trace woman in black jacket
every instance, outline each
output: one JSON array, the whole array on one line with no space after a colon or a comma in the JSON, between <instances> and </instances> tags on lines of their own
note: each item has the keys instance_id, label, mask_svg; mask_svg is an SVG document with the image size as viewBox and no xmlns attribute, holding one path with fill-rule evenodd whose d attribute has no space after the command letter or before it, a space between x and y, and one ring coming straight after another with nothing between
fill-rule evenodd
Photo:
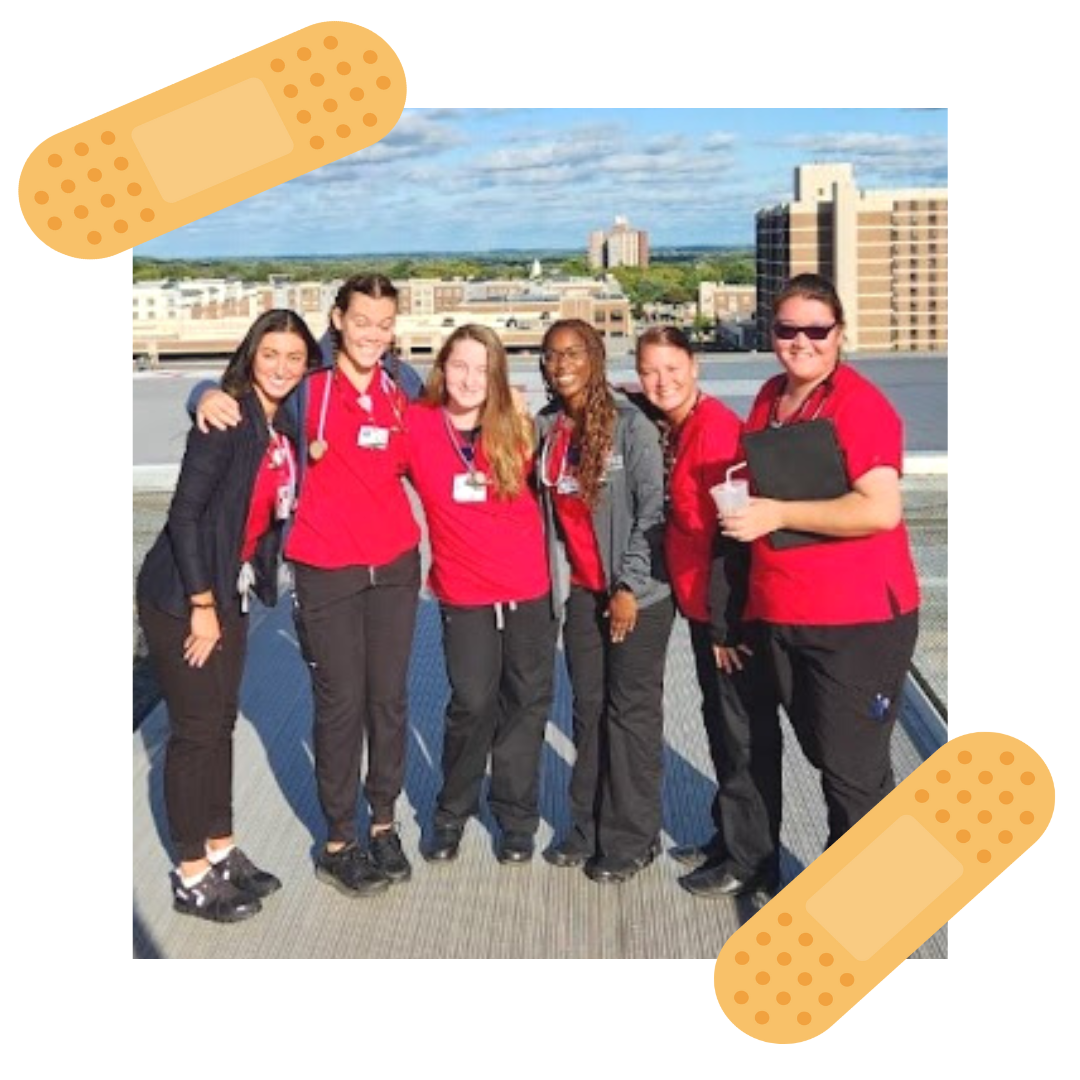
<instances>
[{"instance_id":1,"label":"woman in black jacket","mask_svg":"<svg viewBox=\"0 0 1080 1080\"><path fill-rule=\"evenodd\" d=\"M234 843L232 831L232 743L246 643L245 613L252 593L265 604L274 605L282 528L294 503L296 472L295 433L281 404L309 369L321 362L318 346L303 320L290 310L272 310L257 317L225 370L221 386L236 399L247 422L226 431L191 429L166 525L144 560L137 583L139 615L170 718L164 784L166 812L179 863L173 882L175 910L221 922L239 921L260 911L260 899L280 887L277 877L258 869Z\"/></svg>"}]
</instances>

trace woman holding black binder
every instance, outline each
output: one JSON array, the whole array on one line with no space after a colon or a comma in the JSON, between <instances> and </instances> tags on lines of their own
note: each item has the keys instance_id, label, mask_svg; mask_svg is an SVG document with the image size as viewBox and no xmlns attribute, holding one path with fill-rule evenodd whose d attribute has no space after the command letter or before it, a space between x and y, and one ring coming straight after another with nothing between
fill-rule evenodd
<instances>
[{"instance_id":1,"label":"woman holding black binder","mask_svg":"<svg viewBox=\"0 0 1080 1080\"><path fill-rule=\"evenodd\" d=\"M893 789L890 738L917 635L919 591L901 506L902 426L895 409L871 382L841 362L840 345L844 329L843 307L832 283L817 274L801 274L790 280L774 301L773 348L784 371L762 386L745 424L754 495L748 507L723 517L723 535L753 544L746 619L762 621L780 696L808 759L821 770L831 844ZM765 498L760 494L778 479L765 473L766 463L782 473L786 441L793 426L822 420L819 477L809 477L803 498ZM843 494L822 498L829 480L828 429L839 450ZM749 445L757 438L758 466ZM798 456L805 467L807 450Z\"/></svg>"}]
</instances>

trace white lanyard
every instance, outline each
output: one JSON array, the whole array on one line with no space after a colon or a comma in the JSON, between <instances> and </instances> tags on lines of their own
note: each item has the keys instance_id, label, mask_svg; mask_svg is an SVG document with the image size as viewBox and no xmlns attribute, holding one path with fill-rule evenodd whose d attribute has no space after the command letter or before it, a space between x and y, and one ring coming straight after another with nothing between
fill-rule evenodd
<instances>
[{"instance_id":1,"label":"white lanyard","mask_svg":"<svg viewBox=\"0 0 1080 1080\"><path fill-rule=\"evenodd\" d=\"M270 456L271 468L276 469L284 465L287 471L289 488L294 488L296 480L296 469L291 444L288 438L274 430L272 426L268 424L268 430L270 438Z\"/></svg>"}]
</instances>

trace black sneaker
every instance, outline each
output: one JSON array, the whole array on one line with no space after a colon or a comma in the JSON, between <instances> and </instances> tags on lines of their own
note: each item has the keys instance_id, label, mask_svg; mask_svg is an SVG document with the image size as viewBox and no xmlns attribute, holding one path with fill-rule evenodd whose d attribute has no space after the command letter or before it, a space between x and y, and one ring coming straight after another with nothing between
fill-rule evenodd
<instances>
[{"instance_id":1,"label":"black sneaker","mask_svg":"<svg viewBox=\"0 0 1080 1080\"><path fill-rule=\"evenodd\" d=\"M262 899L281 888L281 881L274 875L255 866L242 850L234 846L230 851L226 859L215 865L224 878L234 883L240 890Z\"/></svg>"},{"instance_id":2,"label":"black sneaker","mask_svg":"<svg viewBox=\"0 0 1080 1080\"><path fill-rule=\"evenodd\" d=\"M575 868L583 866L594 854L593 848L585 846L584 842L572 831L560 843L549 846L543 853L543 858L551 865L562 868Z\"/></svg>"},{"instance_id":3,"label":"black sneaker","mask_svg":"<svg viewBox=\"0 0 1080 1080\"><path fill-rule=\"evenodd\" d=\"M711 861L721 861L726 855L726 848L723 838L719 834L715 834L703 844L682 846L669 849L668 854L675 861L693 870Z\"/></svg>"},{"instance_id":4,"label":"black sneaker","mask_svg":"<svg viewBox=\"0 0 1080 1080\"><path fill-rule=\"evenodd\" d=\"M659 840L655 839L650 845L646 852L637 857L598 856L590 859L585 865L584 872L592 881L603 884L621 884L628 881L640 871L650 866L661 850Z\"/></svg>"},{"instance_id":5,"label":"black sneaker","mask_svg":"<svg viewBox=\"0 0 1080 1080\"><path fill-rule=\"evenodd\" d=\"M346 895L354 897L369 896L385 891L390 886L390 880L380 869L373 865L368 856L355 841L332 853L323 848L316 857L315 873L319 879L333 886Z\"/></svg>"},{"instance_id":6,"label":"black sneaker","mask_svg":"<svg viewBox=\"0 0 1080 1080\"><path fill-rule=\"evenodd\" d=\"M211 866L202 879L193 886L184 886L178 874L173 873L173 908L178 912L217 922L231 923L241 921L258 913L262 909L259 898L238 888L236 884L224 877L216 867Z\"/></svg>"},{"instance_id":7,"label":"black sneaker","mask_svg":"<svg viewBox=\"0 0 1080 1080\"><path fill-rule=\"evenodd\" d=\"M751 873L742 870L730 859L709 862L678 879L678 884L695 896L710 898L733 897L754 894L760 894L769 900L778 890L778 883L775 874L762 871Z\"/></svg>"},{"instance_id":8,"label":"black sneaker","mask_svg":"<svg viewBox=\"0 0 1080 1080\"><path fill-rule=\"evenodd\" d=\"M459 849L463 834L463 828L459 826L449 826L443 825L434 827L432 838L421 850L422 857L429 862L446 863L454 860L458 857Z\"/></svg>"},{"instance_id":9,"label":"black sneaker","mask_svg":"<svg viewBox=\"0 0 1080 1080\"><path fill-rule=\"evenodd\" d=\"M523 832L509 831L503 833L496 849L496 858L501 864L520 865L526 864L533 858L534 850L534 839L532 834Z\"/></svg>"},{"instance_id":10,"label":"black sneaker","mask_svg":"<svg viewBox=\"0 0 1080 1080\"><path fill-rule=\"evenodd\" d=\"M369 860L377 868L393 883L406 882L411 876L411 866L404 853L395 827L372 834L369 844Z\"/></svg>"}]
</instances>

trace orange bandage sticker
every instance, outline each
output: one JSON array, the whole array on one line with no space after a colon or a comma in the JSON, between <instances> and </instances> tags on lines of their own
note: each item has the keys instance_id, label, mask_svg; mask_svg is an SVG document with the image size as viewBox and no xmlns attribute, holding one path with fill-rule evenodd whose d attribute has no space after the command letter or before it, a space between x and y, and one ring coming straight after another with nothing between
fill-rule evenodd
<instances>
[{"instance_id":1,"label":"orange bandage sticker","mask_svg":"<svg viewBox=\"0 0 1080 1080\"><path fill-rule=\"evenodd\" d=\"M1054 808L1054 784L1042 759L1025 743L1000 733L975 733L951 739L727 940L714 965L714 988L721 1007L736 1027L760 1040L783 1044L807 1040L827 1029L1043 835Z\"/></svg>"},{"instance_id":2,"label":"orange bandage sticker","mask_svg":"<svg viewBox=\"0 0 1080 1080\"><path fill-rule=\"evenodd\" d=\"M46 139L27 158L18 185L23 215L36 235L54 250L79 258L101 258L123 251L379 141L396 125L407 97L404 70L394 50L379 36L350 22L322 22L308 27Z\"/></svg>"}]
</instances>

